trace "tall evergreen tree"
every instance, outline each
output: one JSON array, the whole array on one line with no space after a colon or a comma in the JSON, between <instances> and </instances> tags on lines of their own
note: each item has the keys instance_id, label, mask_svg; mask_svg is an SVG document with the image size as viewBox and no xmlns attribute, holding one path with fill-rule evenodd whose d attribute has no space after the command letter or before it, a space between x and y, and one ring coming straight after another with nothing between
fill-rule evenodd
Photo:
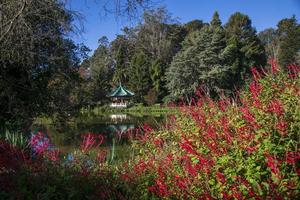
<instances>
[{"instance_id":1,"label":"tall evergreen tree","mask_svg":"<svg viewBox=\"0 0 300 200\"><path fill-rule=\"evenodd\" d=\"M102 37L99 41L99 46L95 51L92 57L90 58L91 76L93 84L93 90L94 96L93 101L102 103L110 89L110 83L112 79L113 69L112 70L113 62L113 61L110 54L107 37Z\"/></svg>"},{"instance_id":2,"label":"tall evergreen tree","mask_svg":"<svg viewBox=\"0 0 300 200\"><path fill-rule=\"evenodd\" d=\"M147 93L151 86L150 83L150 70L149 72L150 65L149 58L142 52L134 55L131 61L130 67L129 72L130 70L129 84L130 88L135 94L135 101L140 102L144 102L144 97Z\"/></svg>"},{"instance_id":3,"label":"tall evergreen tree","mask_svg":"<svg viewBox=\"0 0 300 200\"><path fill-rule=\"evenodd\" d=\"M189 34L183 43L183 49L175 56L167 73L166 80L167 78L167 86L171 94L170 97L175 99L180 96L184 97L188 102L190 97L195 91L199 86L201 84L205 84L212 94L219 91L222 88L223 80L228 69L228 67L225 62L224 53L226 45L225 33L218 15L218 13L215 13L210 26L203 27L200 31L196 31Z\"/></svg>"},{"instance_id":4,"label":"tall evergreen tree","mask_svg":"<svg viewBox=\"0 0 300 200\"><path fill-rule=\"evenodd\" d=\"M166 89L164 88L165 82L163 78L165 73L165 67L163 62L162 62L158 59L157 59L152 63L151 68L151 78L152 86L157 96L157 101L161 101L162 99L166 94Z\"/></svg>"},{"instance_id":5,"label":"tall evergreen tree","mask_svg":"<svg viewBox=\"0 0 300 200\"><path fill-rule=\"evenodd\" d=\"M227 81L230 82L230 87L234 87L242 85L244 83L245 77L250 76L250 68L253 66L264 66L266 63L266 57L264 48L257 36L256 31L252 26L251 21L248 16L238 12L231 15L231 16L225 27L227 42L226 56L227 60L231 60L231 78Z\"/></svg>"},{"instance_id":6,"label":"tall evergreen tree","mask_svg":"<svg viewBox=\"0 0 300 200\"><path fill-rule=\"evenodd\" d=\"M219 15L217 11L215 11L213 15L213 19L211 20L210 25L212 29L215 29L222 26L222 23L219 17Z\"/></svg>"},{"instance_id":7,"label":"tall evergreen tree","mask_svg":"<svg viewBox=\"0 0 300 200\"><path fill-rule=\"evenodd\" d=\"M116 62L115 67L114 75L113 80L114 83L117 84L123 83L123 84L127 83L127 77L128 71L126 61L126 50L124 46L122 45L120 45L118 50L117 55L115 62Z\"/></svg>"},{"instance_id":8,"label":"tall evergreen tree","mask_svg":"<svg viewBox=\"0 0 300 200\"><path fill-rule=\"evenodd\" d=\"M289 19L285 19L281 20L278 24L278 28L277 32L279 39L279 57L278 55L279 64L284 68L289 64L296 62L297 54L299 53L300 49L300 26L297 22L297 21L294 15L293 17Z\"/></svg>"}]
</instances>

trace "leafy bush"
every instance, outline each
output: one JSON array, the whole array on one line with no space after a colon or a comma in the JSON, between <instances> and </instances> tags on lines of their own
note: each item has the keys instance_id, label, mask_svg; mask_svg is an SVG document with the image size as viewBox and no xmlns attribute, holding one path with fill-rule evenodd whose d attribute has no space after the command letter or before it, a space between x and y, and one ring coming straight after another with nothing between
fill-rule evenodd
<instances>
[{"instance_id":1,"label":"leafy bush","mask_svg":"<svg viewBox=\"0 0 300 200\"><path fill-rule=\"evenodd\" d=\"M71 159L64 159L59 150L48 150L49 144L42 133L38 134L30 140L34 154L34 160L29 153L10 144L6 141L0 139L0 199L175 199L295 199L300 193L300 153L299 149L300 115L300 87L299 66L289 65L289 73L279 71L273 62L271 73L259 72L253 68L253 79L249 84L247 90L241 93L236 101L224 98L216 102L209 98L198 93L197 101L193 100L193 105L180 107L181 114L171 116L168 124L157 131L146 125L143 128L126 133L129 138L136 138L133 142L133 148L139 153L136 157L120 165L110 166L106 160L107 150L93 151L94 147L101 145L103 141L103 137L91 133L83 135L81 149L75 152Z\"/></svg>"},{"instance_id":2,"label":"leafy bush","mask_svg":"<svg viewBox=\"0 0 300 200\"><path fill-rule=\"evenodd\" d=\"M275 63L272 63L272 71L268 73L252 68L253 78L246 91L241 93L237 101L225 98L215 102L208 97L199 95L193 106L181 106L181 115L171 117L171 123L160 131L155 132L147 128L145 134L133 145L140 152L138 157L129 165L125 165L122 175L122 179L135 190L131 191L133 198L142 199L157 199L161 198L170 199L249 199L293 199L300 195L300 153L299 149L300 133L300 82L299 73L300 67L293 65L289 66L289 73L279 71Z\"/></svg>"}]
</instances>

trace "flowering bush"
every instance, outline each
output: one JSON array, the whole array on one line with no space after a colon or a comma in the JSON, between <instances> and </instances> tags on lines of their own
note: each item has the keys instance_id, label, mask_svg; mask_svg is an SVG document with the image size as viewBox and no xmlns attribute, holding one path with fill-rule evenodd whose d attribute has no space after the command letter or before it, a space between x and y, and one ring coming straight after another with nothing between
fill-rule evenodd
<instances>
[{"instance_id":1,"label":"flowering bush","mask_svg":"<svg viewBox=\"0 0 300 200\"><path fill-rule=\"evenodd\" d=\"M135 198L198 199L293 199L300 195L300 153L299 148L300 134L300 89L299 66L291 65L288 73L280 71L275 62L271 62L271 72L265 72L252 68L253 80L249 85L248 90L240 94L238 102L225 98L216 102L205 96L200 97L194 106L181 106L181 115L170 119L170 124L163 129L155 132L147 128L144 135L134 143L135 148L139 150L139 156L129 165L125 165L121 178L130 185L135 186Z\"/></svg>"},{"instance_id":2,"label":"flowering bush","mask_svg":"<svg viewBox=\"0 0 300 200\"><path fill-rule=\"evenodd\" d=\"M0 139L0 199L37 199L41 198L46 199L125 199L121 188L119 188L118 177L115 171L109 166L105 162L107 150L98 151L96 156L93 157L88 154L93 152L91 149L100 145L104 140L102 136L90 133L83 135L82 140L81 149L73 153L71 160L63 159L61 153L58 149L53 149L49 148L50 144L50 140L43 132L39 132L32 136L29 142L32 145L33 155L28 151L23 151Z\"/></svg>"},{"instance_id":3,"label":"flowering bush","mask_svg":"<svg viewBox=\"0 0 300 200\"><path fill-rule=\"evenodd\" d=\"M236 101L226 98L216 101L197 93L198 99L194 101L192 106L180 106L181 115L170 116L169 123L159 130L154 130L148 125L118 135L133 141L133 148L139 154L122 165L110 166L106 163L107 150L93 151L105 141L102 136L90 133L83 135L80 150L75 152L68 160L61 159L59 150L49 149L50 141L43 133L36 134L30 140L36 159L32 160L29 153L10 145L5 141L0 140L0 199L150 199L294 199L300 195L300 153L299 148L300 134L300 80L299 76L300 66L290 65L287 72L280 71L275 62L271 62L271 71L267 73L263 71L252 68L253 78L246 91L241 93Z\"/></svg>"}]
</instances>

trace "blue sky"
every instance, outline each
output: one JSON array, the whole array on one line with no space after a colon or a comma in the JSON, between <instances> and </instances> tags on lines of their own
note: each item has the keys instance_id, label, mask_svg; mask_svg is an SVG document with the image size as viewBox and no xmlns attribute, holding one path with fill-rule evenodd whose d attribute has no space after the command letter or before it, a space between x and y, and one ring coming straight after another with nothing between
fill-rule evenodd
<instances>
[{"instance_id":1,"label":"blue sky","mask_svg":"<svg viewBox=\"0 0 300 200\"><path fill-rule=\"evenodd\" d=\"M164 5L174 18L178 18L180 23L184 23L194 19L200 19L206 22L210 21L214 11L218 11L221 19L223 23L226 23L231 14L238 11L248 15L252 21L252 25L259 31L271 27L275 27L279 20L290 17L295 14L298 20L300 19L300 0L155 0L160 1L160 5ZM102 36L107 36L110 41L114 39L116 35L122 33L121 29L125 26L130 26L134 25L134 22L128 22L124 19L116 19L113 14L105 16L100 3L97 3L97 1L103 2L108 0L70 0L67 8L81 12L85 18L84 25L85 31L79 36L71 36L78 43L83 43L93 50L97 48L98 44L97 41Z\"/></svg>"}]
</instances>

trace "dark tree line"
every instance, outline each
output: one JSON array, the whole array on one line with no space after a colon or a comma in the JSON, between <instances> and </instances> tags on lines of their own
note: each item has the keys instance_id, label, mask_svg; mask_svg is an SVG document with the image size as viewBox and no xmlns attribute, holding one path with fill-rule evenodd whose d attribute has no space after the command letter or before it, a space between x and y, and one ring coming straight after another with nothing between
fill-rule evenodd
<instances>
[{"instance_id":1,"label":"dark tree line","mask_svg":"<svg viewBox=\"0 0 300 200\"><path fill-rule=\"evenodd\" d=\"M222 23L217 12L215 12L209 24L200 20L194 20L182 25L171 17L164 7L154 10L149 10L144 13L142 22L135 27L131 28L124 27L122 34L117 35L116 39L106 45L106 55L100 54L101 44L89 60L90 64L84 66L90 69L93 78L93 70L100 67L104 72L106 83L101 86L104 94L121 83L136 93L135 101L149 104L160 103L165 101L183 99L188 103L199 87L205 87L208 94L214 97L224 94L229 95L234 91L242 87L251 75L250 68L254 66L265 67L268 59L273 58L279 61L280 65L284 68L288 63L299 62L299 36L299 24L294 17L279 21L277 29L270 29L257 33L253 26L250 18L246 15L239 12L232 14L227 23ZM105 102L103 98L95 98L99 102ZM101 59L101 64L94 62L97 58ZM108 58L109 64L104 64Z\"/></svg>"},{"instance_id":2,"label":"dark tree line","mask_svg":"<svg viewBox=\"0 0 300 200\"><path fill-rule=\"evenodd\" d=\"M81 29L76 24L81 17L75 12L66 8L67 0L0 0L0 127L6 127L27 129L35 117L43 115L54 115L61 119L65 119L70 115L74 114L81 106L92 102L103 96L102 93L107 90L106 85L110 84L110 79L106 79L102 80L101 77L110 73L109 70L103 71L95 69L93 73L93 78L97 84L88 83L92 88L97 85L100 88L95 88L96 98L89 98L90 93L86 92L84 82L86 77L79 76L79 67L91 63L98 62L96 58L85 62L81 64L81 61L87 57L88 48L83 45L77 45L70 39L70 33L78 33ZM142 8L149 4L149 0L123 0L119 1L112 1L110 5L123 12L131 13L135 13L137 8ZM101 44L103 48L99 50L99 54L106 54L105 44ZM106 66L110 65L110 60L106 59Z\"/></svg>"}]
</instances>

